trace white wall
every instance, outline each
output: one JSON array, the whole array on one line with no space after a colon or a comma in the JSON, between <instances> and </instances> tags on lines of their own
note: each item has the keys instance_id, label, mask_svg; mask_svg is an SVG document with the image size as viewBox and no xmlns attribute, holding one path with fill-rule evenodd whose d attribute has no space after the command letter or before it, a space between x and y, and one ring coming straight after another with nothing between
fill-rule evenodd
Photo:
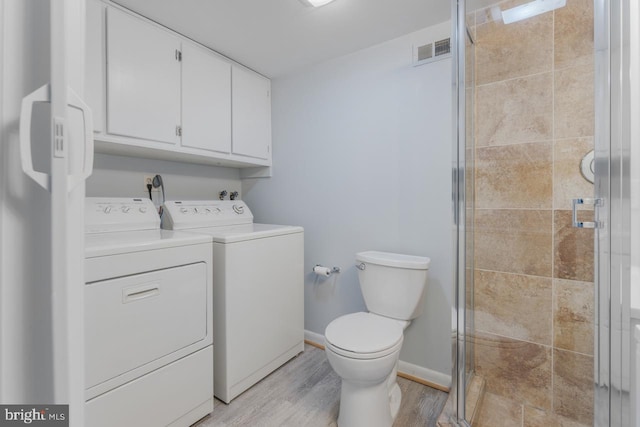
<instances>
[{"instance_id":1,"label":"white wall","mask_svg":"<svg viewBox=\"0 0 640 427\"><path fill-rule=\"evenodd\" d=\"M451 190L452 139L451 134L451 60L447 59L418 67L411 66L412 45L448 37L451 23L444 23L352 54L317 65L272 82L273 158L273 178L243 181L244 197L258 222L302 225L305 229L305 268L309 272L316 263L342 267L342 274L322 280L310 274L305 276L305 329L322 335L329 322L340 315L365 309L356 274L354 255L357 251L378 250L428 256L432 260L424 314L406 330L401 360L447 375L451 372L452 241Z\"/></svg>"},{"instance_id":2,"label":"white wall","mask_svg":"<svg viewBox=\"0 0 640 427\"><path fill-rule=\"evenodd\" d=\"M192 200L217 199L220 191L225 190L229 192L241 190L240 171L235 168L218 167L185 163L101 154L96 154L94 164L94 172L87 182L87 196L128 197L149 197L144 184L144 175L161 174L167 194L167 200L192 199Z\"/></svg>"}]
</instances>

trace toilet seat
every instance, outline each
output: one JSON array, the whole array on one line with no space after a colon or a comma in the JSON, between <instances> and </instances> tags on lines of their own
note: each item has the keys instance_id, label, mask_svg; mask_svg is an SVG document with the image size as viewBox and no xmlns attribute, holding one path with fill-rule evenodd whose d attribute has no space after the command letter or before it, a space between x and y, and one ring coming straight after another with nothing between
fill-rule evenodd
<instances>
[{"instance_id":1,"label":"toilet seat","mask_svg":"<svg viewBox=\"0 0 640 427\"><path fill-rule=\"evenodd\" d=\"M341 316L330 323L325 330L325 336L326 346L332 351L342 356L355 359L372 359L386 356L400 350L403 339L403 322L380 316L372 313L360 312Z\"/></svg>"}]
</instances>

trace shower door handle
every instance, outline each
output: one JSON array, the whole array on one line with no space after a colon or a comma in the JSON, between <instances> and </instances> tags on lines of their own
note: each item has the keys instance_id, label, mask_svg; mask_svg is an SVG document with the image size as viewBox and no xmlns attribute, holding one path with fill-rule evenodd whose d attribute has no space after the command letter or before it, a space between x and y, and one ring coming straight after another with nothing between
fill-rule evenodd
<instances>
[{"instance_id":1,"label":"shower door handle","mask_svg":"<svg viewBox=\"0 0 640 427\"><path fill-rule=\"evenodd\" d=\"M604 206L604 200L600 198L578 198L572 200L572 226L576 228L586 228L593 229L602 227L601 221L585 222L579 221L577 217L577 205L591 205L595 208Z\"/></svg>"}]
</instances>

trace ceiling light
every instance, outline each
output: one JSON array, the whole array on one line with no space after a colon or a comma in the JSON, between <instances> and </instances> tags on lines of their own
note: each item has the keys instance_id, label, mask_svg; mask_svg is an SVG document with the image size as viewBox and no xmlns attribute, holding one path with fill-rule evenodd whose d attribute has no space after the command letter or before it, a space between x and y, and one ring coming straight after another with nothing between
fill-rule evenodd
<instances>
[{"instance_id":1,"label":"ceiling light","mask_svg":"<svg viewBox=\"0 0 640 427\"><path fill-rule=\"evenodd\" d=\"M504 24L509 24L548 12L566 6L566 0L535 0L528 3L502 11L502 17Z\"/></svg>"},{"instance_id":2,"label":"ceiling light","mask_svg":"<svg viewBox=\"0 0 640 427\"><path fill-rule=\"evenodd\" d=\"M302 3L308 6L317 7L323 6L335 0L300 0Z\"/></svg>"}]
</instances>

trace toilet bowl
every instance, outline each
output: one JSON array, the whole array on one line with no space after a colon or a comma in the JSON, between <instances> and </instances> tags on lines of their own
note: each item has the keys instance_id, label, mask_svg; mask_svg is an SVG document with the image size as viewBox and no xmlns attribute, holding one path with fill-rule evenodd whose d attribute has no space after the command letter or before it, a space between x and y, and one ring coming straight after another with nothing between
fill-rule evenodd
<instances>
[{"instance_id":1,"label":"toilet bowl","mask_svg":"<svg viewBox=\"0 0 640 427\"><path fill-rule=\"evenodd\" d=\"M391 426L397 414L400 401L400 390L395 380L400 350L403 342L403 322L382 317L371 313L360 312L343 316L330 323L325 332L325 349L329 363L342 380L338 426Z\"/></svg>"},{"instance_id":2,"label":"toilet bowl","mask_svg":"<svg viewBox=\"0 0 640 427\"><path fill-rule=\"evenodd\" d=\"M329 363L342 380L338 427L390 427L397 416L401 399L401 392L396 380L397 367L404 331L412 319L421 314L429 262L429 258L370 251L357 254L360 284L369 312L361 312L344 315L332 321L325 330L325 350Z\"/></svg>"}]
</instances>

